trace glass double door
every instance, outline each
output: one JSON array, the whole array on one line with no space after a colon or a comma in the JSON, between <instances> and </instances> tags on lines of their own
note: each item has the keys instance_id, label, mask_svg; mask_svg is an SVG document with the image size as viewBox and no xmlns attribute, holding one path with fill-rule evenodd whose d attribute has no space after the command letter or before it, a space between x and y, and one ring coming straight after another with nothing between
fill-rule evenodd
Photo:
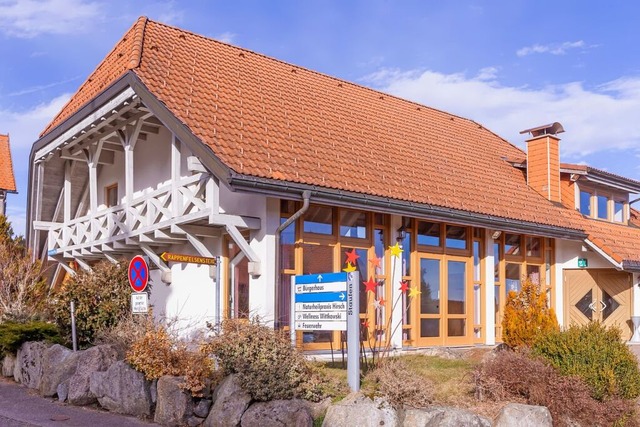
<instances>
[{"instance_id":1,"label":"glass double door","mask_svg":"<svg viewBox=\"0 0 640 427\"><path fill-rule=\"evenodd\" d=\"M418 280L420 293L416 296L413 302L417 319L416 325L418 330L417 341L417 346L440 345L465 345L473 343L472 332L473 327L472 318L472 310L473 286L470 280L467 260L463 258L443 257L436 258L420 257L419 262Z\"/></svg>"}]
</instances>

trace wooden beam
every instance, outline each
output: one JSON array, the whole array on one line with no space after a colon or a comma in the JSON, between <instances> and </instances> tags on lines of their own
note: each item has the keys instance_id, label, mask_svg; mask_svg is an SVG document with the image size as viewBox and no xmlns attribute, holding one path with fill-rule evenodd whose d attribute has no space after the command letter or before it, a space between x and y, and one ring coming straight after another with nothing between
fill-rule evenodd
<instances>
[{"instance_id":1,"label":"wooden beam","mask_svg":"<svg viewBox=\"0 0 640 427\"><path fill-rule=\"evenodd\" d=\"M171 233L184 234L189 233L196 236L205 237L210 237L219 238L221 235L221 229L208 226L202 226L190 224L185 224L181 225L171 225Z\"/></svg>"},{"instance_id":2,"label":"wooden beam","mask_svg":"<svg viewBox=\"0 0 640 427\"><path fill-rule=\"evenodd\" d=\"M235 227L244 228L242 229L259 230L261 227L261 222L259 218L244 216L225 214L216 213L212 212L209 216L209 224L222 226L231 225Z\"/></svg>"},{"instance_id":3,"label":"wooden beam","mask_svg":"<svg viewBox=\"0 0 640 427\"><path fill-rule=\"evenodd\" d=\"M163 273L167 273L171 271L171 270L150 247L145 244L140 244L140 249L146 254L150 261L154 263Z\"/></svg>"}]
</instances>

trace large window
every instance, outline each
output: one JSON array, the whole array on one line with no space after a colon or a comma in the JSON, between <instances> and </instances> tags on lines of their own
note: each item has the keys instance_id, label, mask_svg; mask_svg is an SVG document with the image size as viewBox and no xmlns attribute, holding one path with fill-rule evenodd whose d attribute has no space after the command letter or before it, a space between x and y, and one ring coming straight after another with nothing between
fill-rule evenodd
<instances>
[{"instance_id":1,"label":"large window","mask_svg":"<svg viewBox=\"0 0 640 427\"><path fill-rule=\"evenodd\" d=\"M583 215L602 220L621 223L626 222L627 216L625 213L628 195L620 192L615 192L606 189L592 188L581 188L579 195L579 210Z\"/></svg>"}]
</instances>

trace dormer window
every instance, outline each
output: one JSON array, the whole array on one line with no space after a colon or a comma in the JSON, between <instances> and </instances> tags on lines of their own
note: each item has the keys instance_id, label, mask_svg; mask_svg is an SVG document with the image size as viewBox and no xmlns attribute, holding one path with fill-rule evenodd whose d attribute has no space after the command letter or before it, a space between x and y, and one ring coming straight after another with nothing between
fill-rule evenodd
<instances>
[{"instance_id":1,"label":"dormer window","mask_svg":"<svg viewBox=\"0 0 640 427\"><path fill-rule=\"evenodd\" d=\"M628 203L626 199L628 195L599 188L586 188L582 187L579 192L579 203L578 210L585 216L601 220L620 223L626 223L628 216Z\"/></svg>"}]
</instances>

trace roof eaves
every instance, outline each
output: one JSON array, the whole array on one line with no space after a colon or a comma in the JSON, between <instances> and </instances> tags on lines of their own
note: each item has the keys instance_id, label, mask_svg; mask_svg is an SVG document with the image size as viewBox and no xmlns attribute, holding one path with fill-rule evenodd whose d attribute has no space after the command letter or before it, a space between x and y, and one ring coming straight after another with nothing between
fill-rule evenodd
<instances>
[{"instance_id":1,"label":"roof eaves","mask_svg":"<svg viewBox=\"0 0 640 427\"><path fill-rule=\"evenodd\" d=\"M587 236L582 230L541 224L437 206L394 199L322 187L232 173L229 180L229 184L234 190L265 194L280 197L297 199L302 191L309 190L312 194L312 201L350 208L367 208L379 212L402 215L411 215L436 220L453 222L463 225L481 226L500 230L574 240L582 240Z\"/></svg>"}]
</instances>

